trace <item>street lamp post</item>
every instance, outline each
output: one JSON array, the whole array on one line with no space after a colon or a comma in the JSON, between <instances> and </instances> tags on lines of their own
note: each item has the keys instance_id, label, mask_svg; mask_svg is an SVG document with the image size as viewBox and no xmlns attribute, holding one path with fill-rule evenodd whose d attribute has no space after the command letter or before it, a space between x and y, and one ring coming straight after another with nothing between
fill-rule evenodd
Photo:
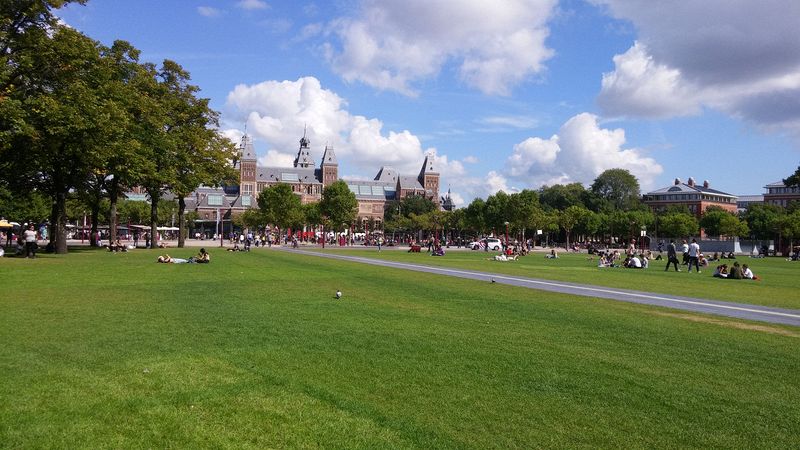
<instances>
[{"instance_id":1,"label":"street lamp post","mask_svg":"<svg viewBox=\"0 0 800 450\"><path fill-rule=\"evenodd\" d=\"M504 222L506 229L505 236L506 248L508 248L509 244L509 222L507 221L505 222Z\"/></svg>"}]
</instances>

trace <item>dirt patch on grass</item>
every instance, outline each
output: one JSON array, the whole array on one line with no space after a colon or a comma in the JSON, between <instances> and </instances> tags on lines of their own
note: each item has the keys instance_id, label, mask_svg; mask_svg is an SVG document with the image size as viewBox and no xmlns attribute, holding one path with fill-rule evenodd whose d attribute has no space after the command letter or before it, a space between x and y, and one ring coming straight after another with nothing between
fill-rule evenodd
<instances>
[{"instance_id":1,"label":"dirt patch on grass","mask_svg":"<svg viewBox=\"0 0 800 450\"><path fill-rule=\"evenodd\" d=\"M658 312L652 312L652 314L660 316L677 318L687 320L694 322L706 323L744 330L756 331L798 338L800 338L800 333L786 329L765 325L760 325L742 322L719 319L696 315L678 313Z\"/></svg>"}]
</instances>

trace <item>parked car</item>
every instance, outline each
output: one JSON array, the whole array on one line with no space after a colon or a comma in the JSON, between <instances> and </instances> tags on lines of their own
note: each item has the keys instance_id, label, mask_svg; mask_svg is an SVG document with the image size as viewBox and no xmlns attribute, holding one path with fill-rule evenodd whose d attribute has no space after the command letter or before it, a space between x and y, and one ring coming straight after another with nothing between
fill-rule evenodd
<instances>
[{"instance_id":1,"label":"parked car","mask_svg":"<svg viewBox=\"0 0 800 450\"><path fill-rule=\"evenodd\" d=\"M502 243L499 239L495 238L488 238L476 241L472 241L467 246L473 250L480 250L484 248L488 248L488 250L496 251L502 249Z\"/></svg>"},{"instance_id":2,"label":"parked car","mask_svg":"<svg viewBox=\"0 0 800 450\"><path fill-rule=\"evenodd\" d=\"M502 247L502 243L499 239L493 238L489 238L484 241L486 241L486 245L490 251L491 250L496 251L501 249Z\"/></svg>"}]
</instances>

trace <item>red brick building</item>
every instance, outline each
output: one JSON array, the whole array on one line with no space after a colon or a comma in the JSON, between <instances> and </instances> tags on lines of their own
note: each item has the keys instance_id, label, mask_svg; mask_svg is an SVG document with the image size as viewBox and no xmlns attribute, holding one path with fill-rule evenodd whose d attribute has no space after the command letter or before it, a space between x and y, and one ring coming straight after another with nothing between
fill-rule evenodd
<instances>
[{"instance_id":1,"label":"red brick building","mask_svg":"<svg viewBox=\"0 0 800 450\"><path fill-rule=\"evenodd\" d=\"M680 179L676 178L673 185L649 192L643 196L643 202L649 206L654 212L660 212L671 206L685 206L699 219L708 207L715 206L735 214L737 210L737 196L710 188L709 181L704 181L702 185L697 185L691 176L686 183L682 183Z\"/></svg>"},{"instance_id":2,"label":"red brick building","mask_svg":"<svg viewBox=\"0 0 800 450\"><path fill-rule=\"evenodd\" d=\"M764 203L785 207L789 205L793 201L800 201L800 187L787 187L782 181L769 184L764 188L768 191L763 195L764 199Z\"/></svg>"},{"instance_id":3,"label":"red brick building","mask_svg":"<svg viewBox=\"0 0 800 450\"><path fill-rule=\"evenodd\" d=\"M229 230L231 219L249 208L257 207L258 194L267 187L280 183L288 184L304 204L318 202L321 198L323 189L339 179L339 166L333 147L325 146L318 168L311 154L310 142L305 135L300 139L298 152L292 167L266 167L258 166L252 138L246 134L240 142L238 160L234 165L239 173L239 185L220 188L200 187L186 199L187 209L198 212L199 222L213 229L221 229L218 223L222 222L222 229ZM427 154L418 175L405 176L390 167L381 167L373 180L357 181L345 180L358 202L358 222L372 221L378 227L383 220L386 202L414 195L423 196L440 205L439 188L440 175L435 168L435 157Z\"/></svg>"}]
</instances>

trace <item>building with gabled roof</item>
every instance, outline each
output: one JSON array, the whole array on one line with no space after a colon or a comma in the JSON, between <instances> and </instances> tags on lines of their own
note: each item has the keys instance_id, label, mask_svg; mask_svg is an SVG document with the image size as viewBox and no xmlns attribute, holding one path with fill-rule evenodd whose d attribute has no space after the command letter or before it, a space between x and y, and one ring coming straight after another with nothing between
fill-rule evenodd
<instances>
[{"instance_id":1,"label":"building with gabled roof","mask_svg":"<svg viewBox=\"0 0 800 450\"><path fill-rule=\"evenodd\" d=\"M200 188L187 199L187 210L197 210L200 221L212 222L220 215L223 221L228 220L250 208L257 207L258 194L268 187L280 183L288 184L304 204L317 202L321 199L324 188L339 180L339 165L333 146L325 145L319 166L315 167L310 141L305 132L299 142L299 149L291 167L268 167L258 166L252 138L246 134L242 137L234 167L239 171L239 185L220 188ZM383 220L385 204L413 195L425 196L438 205L440 201L438 196L440 174L435 170L435 156L427 155L418 176L403 176L391 167L381 167L374 178L367 181L345 180L358 202L358 221L380 224Z\"/></svg>"}]
</instances>

